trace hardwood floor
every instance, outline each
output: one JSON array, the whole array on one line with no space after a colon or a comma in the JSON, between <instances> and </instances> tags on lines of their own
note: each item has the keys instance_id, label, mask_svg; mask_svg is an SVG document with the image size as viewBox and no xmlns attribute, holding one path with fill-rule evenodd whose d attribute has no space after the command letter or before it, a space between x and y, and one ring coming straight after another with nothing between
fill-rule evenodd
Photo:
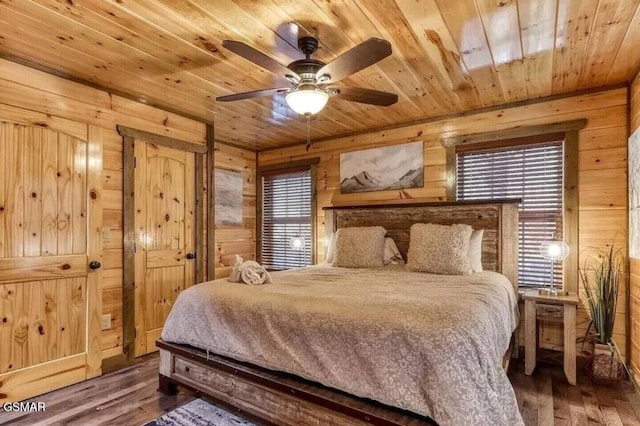
<instances>
[{"instance_id":1,"label":"hardwood floor","mask_svg":"<svg viewBox=\"0 0 640 426\"><path fill-rule=\"evenodd\" d=\"M0 411L0 425L74 425L83 426L106 425L142 425L195 398L181 392L175 396L167 396L158 392L158 354L152 354L139 359L136 365L119 371L34 398L28 401L46 402L46 411L37 413L9 413Z\"/></svg>"},{"instance_id":2,"label":"hardwood floor","mask_svg":"<svg viewBox=\"0 0 640 426\"><path fill-rule=\"evenodd\" d=\"M46 404L46 411L32 414L0 412L0 425L98 425L142 425L191 400L195 397L181 392L178 396L165 396L157 391L158 356L154 354L139 359L135 366L32 399ZM640 397L628 381L618 388L608 388L595 385L579 370L577 387L567 385L560 366L542 364L538 366L533 376L524 376L524 362L519 361L512 364L509 376L514 387L521 412L527 426L538 425L640 425Z\"/></svg>"},{"instance_id":3,"label":"hardwood floor","mask_svg":"<svg viewBox=\"0 0 640 426\"><path fill-rule=\"evenodd\" d=\"M560 365L539 363L532 376L525 376L524 371L524 361L520 360L512 364L509 374L524 421L527 426L540 425L605 425L609 426L628 425L640 425L640 397L630 382L624 382L620 387L612 388L595 385L584 372L579 362L577 374L577 386L572 386L568 384Z\"/></svg>"}]
</instances>

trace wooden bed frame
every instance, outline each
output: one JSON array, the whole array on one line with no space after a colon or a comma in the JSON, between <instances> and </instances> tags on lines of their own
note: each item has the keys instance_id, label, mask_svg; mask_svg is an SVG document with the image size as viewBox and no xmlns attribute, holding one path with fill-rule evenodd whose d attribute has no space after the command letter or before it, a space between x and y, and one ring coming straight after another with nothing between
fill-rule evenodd
<instances>
[{"instance_id":1,"label":"wooden bed frame","mask_svg":"<svg viewBox=\"0 0 640 426\"><path fill-rule=\"evenodd\" d=\"M224 406L265 424L300 426L311 425L395 425L416 426L434 424L431 419L347 394L289 374L273 371L217 355L189 346L157 341L160 353L159 390L168 394L176 393L179 385L206 396ZM518 200L494 200L485 202L421 203L382 205L325 207L325 234L329 235L341 227L383 225L405 258L408 250L410 226L415 223L468 224L475 229L484 229L482 255L483 269L502 273L513 283L517 295L518 285ZM504 356L503 367L507 369L513 345L517 340L517 327L510 348Z\"/></svg>"}]
</instances>

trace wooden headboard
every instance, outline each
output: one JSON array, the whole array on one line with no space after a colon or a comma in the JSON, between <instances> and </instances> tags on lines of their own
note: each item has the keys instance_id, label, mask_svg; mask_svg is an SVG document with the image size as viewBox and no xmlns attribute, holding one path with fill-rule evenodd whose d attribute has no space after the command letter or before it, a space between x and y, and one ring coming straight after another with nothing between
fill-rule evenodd
<instances>
[{"instance_id":1,"label":"wooden headboard","mask_svg":"<svg viewBox=\"0 0 640 426\"><path fill-rule=\"evenodd\" d=\"M326 237L340 228L366 226L383 226L387 231L387 236L392 237L406 260L409 244L410 228L415 223L432 223L448 225L458 223L467 224L476 229L484 229L482 252L483 269L499 272L510 279L517 291L518 275L518 204L521 200L492 200L484 202L458 202L397 204L354 206L340 206L324 207Z\"/></svg>"}]
</instances>

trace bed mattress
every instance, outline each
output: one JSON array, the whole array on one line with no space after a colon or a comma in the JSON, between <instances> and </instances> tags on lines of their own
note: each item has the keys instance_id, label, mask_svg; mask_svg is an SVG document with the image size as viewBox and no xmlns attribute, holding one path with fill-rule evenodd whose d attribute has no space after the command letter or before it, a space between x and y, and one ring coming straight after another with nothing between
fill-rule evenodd
<instances>
[{"instance_id":1,"label":"bed mattress","mask_svg":"<svg viewBox=\"0 0 640 426\"><path fill-rule=\"evenodd\" d=\"M266 368L291 373L336 389L430 417L442 425L517 425L522 423L513 389L502 367L502 359L518 321L517 299L511 283L501 274L486 271L467 276L449 276L410 272L402 266L391 266L377 269L350 269L322 265L273 273L273 284L249 286L220 279L193 286L180 294L167 319L162 335L164 341L190 345Z\"/></svg>"}]
</instances>

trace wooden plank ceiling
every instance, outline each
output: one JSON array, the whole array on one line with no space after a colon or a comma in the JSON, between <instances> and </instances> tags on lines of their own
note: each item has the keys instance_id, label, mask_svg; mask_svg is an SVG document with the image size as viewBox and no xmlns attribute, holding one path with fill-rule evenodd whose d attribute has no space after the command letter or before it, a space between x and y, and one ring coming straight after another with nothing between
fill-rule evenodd
<instances>
[{"instance_id":1,"label":"wooden plank ceiling","mask_svg":"<svg viewBox=\"0 0 640 426\"><path fill-rule=\"evenodd\" d=\"M215 96L278 86L279 78L220 47L224 38L246 42L286 64L303 56L296 49L290 23L297 23L303 32L318 36L321 44L316 58L327 61L370 37L380 37L392 42L393 56L345 80L346 84L398 93L400 102L390 108L375 107L333 99L312 123L312 138L320 138L514 102L626 82L637 72L640 61L640 12L637 0L264 0L1 0L0 5L0 55L40 64L61 73L214 123L217 139L256 149L266 149L303 141L306 137L306 123L289 110L282 97L215 104Z\"/></svg>"}]
</instances>

